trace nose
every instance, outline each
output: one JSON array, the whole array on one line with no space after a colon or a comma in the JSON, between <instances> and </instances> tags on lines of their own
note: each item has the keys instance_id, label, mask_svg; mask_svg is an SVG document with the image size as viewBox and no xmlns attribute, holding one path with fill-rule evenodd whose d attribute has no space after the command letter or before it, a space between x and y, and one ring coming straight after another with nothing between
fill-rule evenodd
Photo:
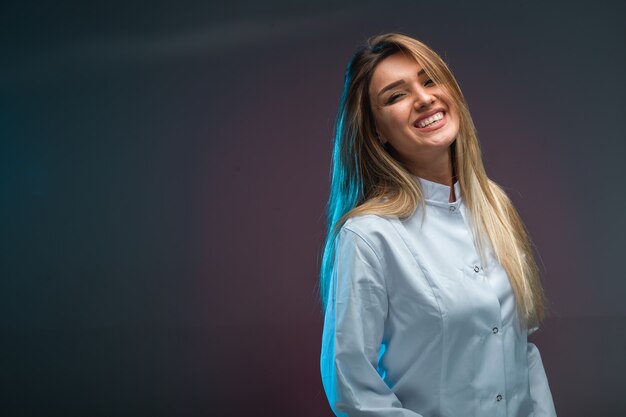
<instances>
[{"instance_id":1,"label":"nose","mask_svg":"<svg viewBox=\"0 0 626 417\"><path fill-rule=\"evenodd\" d=\"M414 104L416 109L421 109L425 107L429 107L436 99L434 95L427 90L423 88L418 88L415 95L415 100Z\"/></svg>"}]
</instances>

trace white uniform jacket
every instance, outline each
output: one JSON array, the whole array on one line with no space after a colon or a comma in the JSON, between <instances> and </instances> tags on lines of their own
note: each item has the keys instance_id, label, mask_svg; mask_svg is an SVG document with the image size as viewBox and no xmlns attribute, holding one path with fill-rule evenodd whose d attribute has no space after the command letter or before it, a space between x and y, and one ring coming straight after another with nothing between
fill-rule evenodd
<instances>
[{"instance_id":1,"label":"white uniform jacket","mask_svg":"<svg viewBox=\"0 0 626 417\"><path fill-rule=\"evenodd\" d=\"M468 215L458 182L454 184L457 201L449 203L450 186L415 177L421 184L426 200L426 210L423 222L421 206L407 219L366 215L351 218L341 228L336 243L336 254L323 330L321 356L321 373L324 388L331 407L337 416L416 417L552 417L556 414L547 378L538 349L526 337L536 329L521 328L518 323L514 295L505 271L495 258L489 244L487 262L483 265L473 242Z\"/></svg>"}]
</instances>

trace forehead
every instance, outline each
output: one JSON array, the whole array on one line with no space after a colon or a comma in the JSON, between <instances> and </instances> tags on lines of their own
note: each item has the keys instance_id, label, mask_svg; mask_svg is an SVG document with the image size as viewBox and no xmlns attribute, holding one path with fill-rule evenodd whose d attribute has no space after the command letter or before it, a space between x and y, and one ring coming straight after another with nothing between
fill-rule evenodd
<instances>
[{"instance_id":1,"label":"forehead","mask_svg":"<svg viewBox=\"0 0 626 417\"><path fill-rule=\"evenodd\" d=\"M392 82L402 79L407 80L415 78L422 67L413 57L405 53L397 52L383 59L375 68L370 81L370 92L374 97L381 88Z\"/></svg>"}]
</instances>

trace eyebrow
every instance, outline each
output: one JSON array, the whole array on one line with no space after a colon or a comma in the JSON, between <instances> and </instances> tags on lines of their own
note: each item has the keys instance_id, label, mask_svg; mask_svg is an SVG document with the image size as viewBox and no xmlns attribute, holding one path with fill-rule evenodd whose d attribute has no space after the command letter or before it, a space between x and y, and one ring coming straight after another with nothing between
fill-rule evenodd
<instances>
[{"instance_id":1,"label":"eyebrow","mask_svg":"<svg viewBox=\"0 0 626 417\"><path fill-rule=\"evenodd\" d=\"M384 87L378 94L379 97L384 93L388 91L401 84L405 83L405 79L400 79ZM425 70L421 69L417 74L418 78L424 74L425 74Z\"/></svg>"}]
</instances>

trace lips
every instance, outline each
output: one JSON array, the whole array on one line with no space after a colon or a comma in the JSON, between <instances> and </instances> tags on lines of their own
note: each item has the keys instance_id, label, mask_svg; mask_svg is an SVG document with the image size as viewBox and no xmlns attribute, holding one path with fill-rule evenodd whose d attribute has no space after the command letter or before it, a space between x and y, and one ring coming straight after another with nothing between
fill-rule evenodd
<instances>
[{"instance_id":1,"label":"lips","mask_svg":"<svg viewBox=\"0 0 626 417\"><path fill-rule=\"evenodd\" d=\"M443 108L437 108L421 116L413 122L413 126L417 128L419 128L418 124L420 121L425 119L439 112L442 112L445 116L446 112Z\"/></svg>"}]
</instances>

